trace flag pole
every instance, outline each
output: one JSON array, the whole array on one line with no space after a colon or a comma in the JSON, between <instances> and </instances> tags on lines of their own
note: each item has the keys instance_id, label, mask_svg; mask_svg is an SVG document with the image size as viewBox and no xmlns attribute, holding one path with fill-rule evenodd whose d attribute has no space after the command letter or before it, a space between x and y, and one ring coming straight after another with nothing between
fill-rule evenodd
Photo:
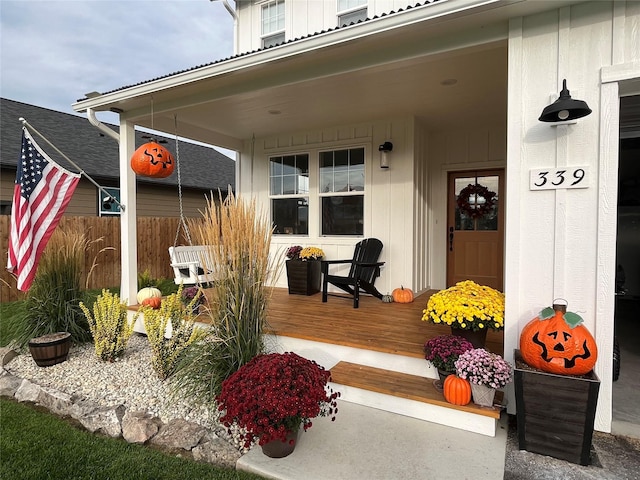
<instances>
[{"instance_id":1,"label":"flag pole","mask_svg":"<svg viewBox=\"0 0 640 480\"><path fill-rule=\"evenodd\" d=\"M125 209L125 205L121 204L115 197L104 188L100 185L90 176L78 165L69 158L54 145L42 134L30 124L27 120L20 116L19 121L22 122L23 126L28 127L48 144L52 148L66 160L72 165L79 170L80 175L83 175L92 183L113 202L117 204L122 211L126 210Z\"/></svg>"}]
</instances>

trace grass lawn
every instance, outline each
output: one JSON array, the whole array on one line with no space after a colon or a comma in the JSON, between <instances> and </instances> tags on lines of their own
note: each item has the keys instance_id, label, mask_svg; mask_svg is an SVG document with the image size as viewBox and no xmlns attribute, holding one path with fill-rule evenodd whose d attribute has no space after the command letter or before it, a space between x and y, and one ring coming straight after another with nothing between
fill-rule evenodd
<instances>
[{"instance_id":1,"label":"grass lawn","mask_svg":"<svg viewBox=\"0 0 640 480\"><path fill-rule=\"evenodd\" d=\"M137 480L187 479L256 480L262 477L243 472L221 468L170 455L144 446L130 444L121 439L115 439L93 434L72 426L68 421L25 404L2 398L0 404L0 477L4 480L82 479Z\"/></svg>"}]
</instances>

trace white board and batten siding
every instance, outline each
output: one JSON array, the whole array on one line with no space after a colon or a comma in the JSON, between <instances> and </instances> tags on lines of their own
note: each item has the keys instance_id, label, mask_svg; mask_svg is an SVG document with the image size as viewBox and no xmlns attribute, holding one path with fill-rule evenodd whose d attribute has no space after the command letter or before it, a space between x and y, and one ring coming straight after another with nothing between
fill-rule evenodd
<instances>
[{"instance_id":1,"label":"white board and batten siding","mask_svg":"<svg viewBox=\"0 0 640 480\"><path fill-rule=\"evenodd\" d=\"M384 244L380 260L386 262L375 285L383 294L401 285L415 288L413 266L416 261L413 241L414 200L414 119L408 118L368 124L330 128L311 132L256 139L251 157L252 145L246 144L240 160L238 182L239 192L253 192L264 211L269 213L269 157L297 153L308 153L310 162L309 235L274 235L272 246L272 255L282 254L291 245L317 246L323 249L327 259L346 259L352 257L354 245L364 237L378 237ZM320 151L354 147L365 147L365 159L364 232L362 236L322 236L318 190L318 155ZM391 140L394 146L390 156L390 169L381 169L378 145ZM275 285L286 288L286 276L283 270ZM424 259L428 252L421 250L418 254Z\"/></svg>"},{"instance_id":2,"label":"white board and batten siding","mask_svg":"<svg viewBox=\"0 0 640 480\"><path fill-rule=\"evenodd\" d=\"M638 28L640 17L640 5L636 2L589 2L511 20L509 38L509 79L507 200L505 278L506 307L505 354L508 360L513 360L513 349L519 347L519 332L543 307L551 304L556 297L569 301L569 310L581 314L589 331L595 334L599 349L596 372L602 381L595 424L596 430L611 431L613 312L615 264L617 180L618 90L602 81L604 72L616 65L635 65L637 80L639 68ZM566 77L571 96L585 101L594 112L571 125L553 126L537 121L540 113L559 91ZM529 188L531 170L543 168L572 168L578 166L587 167L588 188L539 190ZM512 395L508 404L511 413L515 413L515 403Z\"/></svg>"}]
</instances>

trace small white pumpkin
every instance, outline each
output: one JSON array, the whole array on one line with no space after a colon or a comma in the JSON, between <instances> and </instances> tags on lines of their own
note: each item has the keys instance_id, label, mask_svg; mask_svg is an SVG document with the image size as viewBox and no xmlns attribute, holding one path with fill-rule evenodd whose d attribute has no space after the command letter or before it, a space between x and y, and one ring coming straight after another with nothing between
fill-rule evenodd
<instances>
[{"instance_id":1,"label":"small white pumpkin","mask_svg":"<svg viewBox=\"0 0 640 480\"><path fill-rule=\"evenodd\" d=\"M136 298L139 305L146 299L156 297L162 297L161 291L157 288L153 287L145 287L138 291Z\"/></svg>"},{"instance_id":2,"label":"small white pumpkin","mask_svg":"<svg viewBox=\"0 0 640 480\"><path fill-rule=\"evenodd\" d=\"M388 294L382 296L382 302L385 303L393 303L394 301L393 296Z\"/></svg>"}]
</instances>

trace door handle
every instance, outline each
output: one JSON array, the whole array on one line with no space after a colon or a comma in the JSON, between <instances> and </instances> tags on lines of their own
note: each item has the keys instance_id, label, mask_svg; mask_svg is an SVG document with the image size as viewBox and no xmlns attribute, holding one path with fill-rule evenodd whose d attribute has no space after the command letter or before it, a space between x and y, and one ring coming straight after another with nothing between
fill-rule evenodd
<instances>
[{"instance_id":1,"label":"door handle","mask_svg":"<svg viewBox=\"0 0 640 480\"><path fill-rule=\"evenodd\" d=\"M455 228L451 227L449 229L449 250L452 251L453 251L453 245L454 233L454 229Z\"/></svg>"}]
</instances>

